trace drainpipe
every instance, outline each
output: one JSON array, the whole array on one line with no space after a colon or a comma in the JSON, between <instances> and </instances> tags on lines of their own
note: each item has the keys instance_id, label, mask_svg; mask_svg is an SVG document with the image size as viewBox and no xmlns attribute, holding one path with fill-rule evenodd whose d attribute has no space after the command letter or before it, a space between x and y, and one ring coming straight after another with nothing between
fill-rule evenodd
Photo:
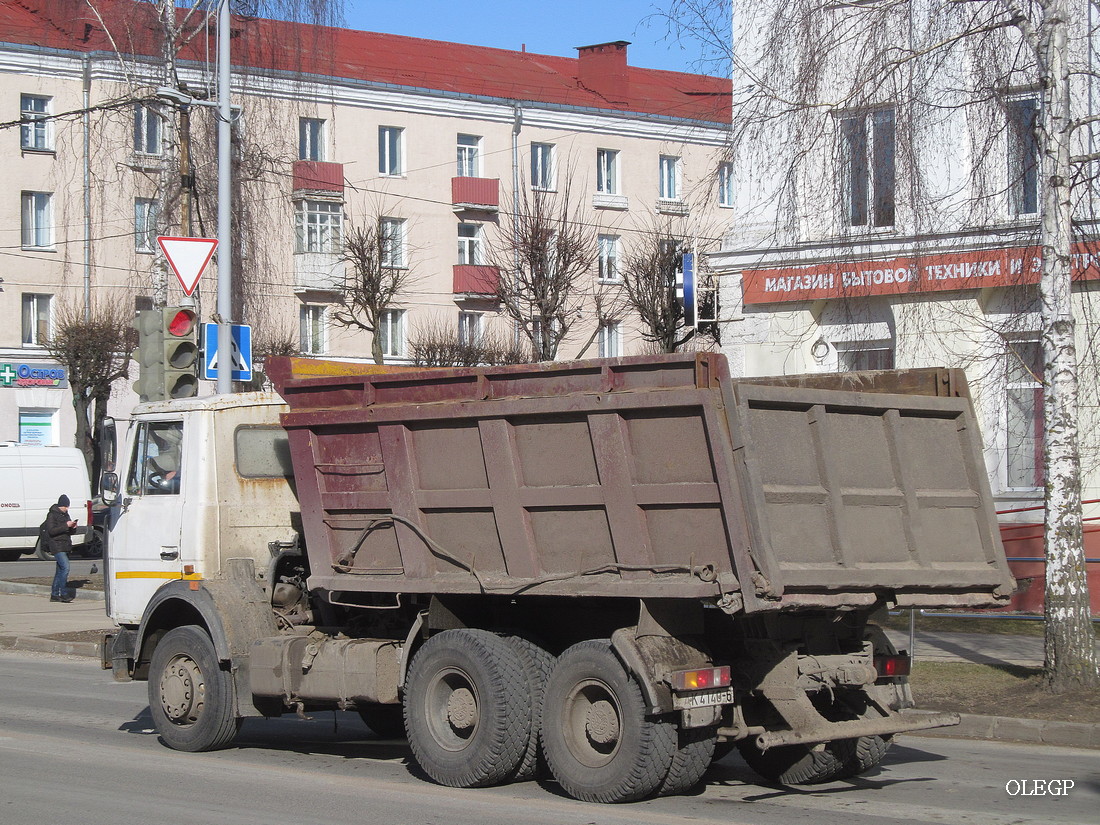
<instances>
[{"instance_id":1,"label":"drainpipe","mask_svg":"<svg viewBox=\"0 0 1100 825\"><path fill-rule=\"evenodd\" d=\"M517 237L519 220L518 209L519 187L519 153L518 140L522 127L523 117L520 105L514 104L514 118L512 132L512 161L513 183L513 213L512 217L513 225L513 239ZM514 265L517 273L520 267L520 251L514 243Z\"/></svg>"},{"instance_id":2,"label":"drainpipe","mask_svg":"<svg viewBox=\"0 0 1100 825\"><path fill-rule=\"evenodd\" d=\"M91 213L90 170L90 91L91 84L90 69L90 56L86 54L83 59L83 113L82 117L83 133L83 192L84 228L83 263L84 285L84 323L90 322L91 298Z\"/></svg>"}]
</instances>

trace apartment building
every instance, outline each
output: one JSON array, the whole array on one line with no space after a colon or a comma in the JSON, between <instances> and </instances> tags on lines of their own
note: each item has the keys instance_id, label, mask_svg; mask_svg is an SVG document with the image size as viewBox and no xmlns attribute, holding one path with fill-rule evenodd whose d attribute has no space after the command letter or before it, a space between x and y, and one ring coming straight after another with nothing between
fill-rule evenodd
<instances>
[{"instance_id":1,"label":"apartment building","mask_svg":"<svg viewBox=\"0 0 1100 825\"><path fill-rule=\"evenodd\" d=\"M900 4L832 4L816 9L813 65L820 69L819 105L758 122L752 141L741 142L733 161L737 200L722 251L710 260L723 284L723 348L740 374L758 375L940 366L965 368L979 414L990 481L1004 511L1033 507L1005 518L1040 522L1044 488L1038 244L1042 185L1036 127L1043 96L1019 38L998 28L995 41L952 37L943 26L958 22L942 4L915 2ZM1086 499L1100 498L1099 447L1096 437L1097 379L1095 342L1097 266L1095 187L1084 175L1074 190L1073 303L1080 361L1082 459ZM797 15L786 20L790 75L768 75L768 36L784 13L782 3L740 4L734 41L741 57L734 78L734 106L750 106L758 77L770 76L781 91L806 66ZM1095 112L1090 83L1096 53L1079 27L1070 52L1077 72L1073 90L1074 118ZM890 46L895 48L893 69L867 83L858 75ZM1080 129L1074 136L1073 154L1088 154L1095 142L1094 130ZM734 119L751 117L745 107Z\"/></svg>"},{"instance_id":2,"label":"apartment building","mask_svg":"<svg viewBox=\"0 0 1100 825\"><path fill-rule=\"evenodd\" d=\"M442 328L469 342L490 332L530 346L495 297L505 236L526 198L568 198L570 224L583 226L598 253L570 305L570 326L557 352L558 359L647 352L639 318L614 297L626 255L655 241L704 243L717 238L732 209L731 180L723 156L729 125L729 80L632 67L626 41L583 46L568 58L249 18L234 18L232 35L237 219L234 232L235 322L253 324L255 339L310 354L367 361L376 338L387 362L409 362L417 337ZM215 235L215 110L204 103L214 89L214 27L199 25L166 76L153 4L106 0L90 7L69 0L0 2L0 97L9 109L4 191L0 307L0 440L66 444L74 431L66 377L44 346L60 317L99 301L121 301L133 309L176 304L184 297L158 250L157 235ZM406 274L373 333L338 321L346 239L365 229L378 230L384 266ZM203 321L213 315L215 266L203 277L195 298ZM196 100L184 114L159 88L185 89ZM111 403L123 416L137 398L121 381ZM194 168L179 166L184 145Z\"/></svg>"}]
</instances>

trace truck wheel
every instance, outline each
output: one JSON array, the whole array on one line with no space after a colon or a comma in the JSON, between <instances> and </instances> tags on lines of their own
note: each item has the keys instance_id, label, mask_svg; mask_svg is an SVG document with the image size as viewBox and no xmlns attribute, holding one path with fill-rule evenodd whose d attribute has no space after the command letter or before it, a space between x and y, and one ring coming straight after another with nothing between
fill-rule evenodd
<instances>
[{"instance_id":1,"label":"truck wheel","mask_svg":"<svg viewBox=\"0 0 1100 825\"><path fill-rule=\"evenodd\" d=\"M862 775L880 764L884 758L892 742L892 736L883 737L876 735L862 736L852 740L846 740L849 744L842 752L842 768L835 778L839 779ZM828 743L832 745L837 743Z\"/></svg>"},{"instance_id":2,"label":"truck wheel","mask_svg":"<svg viewBox=\"0 0 1100 825\"><path fill-rule=\"evenodd\" d=\"M530 693L523 662L510 644L492 632L473 629L446 630L430 638L415 655L407 677L404 702L406 726L410 746L418 764L430 778L445 786L469 788L497 784L514 776L523 759L530 737L531 714Z\"/></svg>"},{"instance_id":3,"label":"truck wheel","mask_svg":"<svg viewBox=\"0 0 1100 825\"><path fill-rule=\"evenodd\" d=\"M399 704L363 704L356 709L362 721L376 734L383 739L404 739L406 734L403 716L403 707Z\"/></svg>"},{"instance_id":4,"label":"truck wheel","mask_svg":"<svg viewBox=\"0 0 1100 825\"><path fill-rule=\"evenodd\" d=\"M157 731L168 746L177 750L195 752L222 749L231 743L239 729L241 720L234 713L234 689L231 675L221 669L211 639L201 627L190 625L172 629L163 636L153 653L149 674L148 690L150 711Z\"/></svg>"},{"instance_id":5,"label":"truck wheel","mask_svg":"<svg viewBox=\"0 0 1100 825\"><path fill-rule=\"evenodd\" d=\"M774 747L762 752L752 739L738 741L739 752L749 767L766 780L788 785L816 784L826 782L837 777L843 768L841 751L845 748L840 744L850 739L827 743L825 747L815 749L811 746L797 745Z\"/></svg>"},{"instance_id":6,"label":"truck wheel","mask_svg":"<svg viewBox=\"0 0 1100 825\"><path fill-rule=\"evenodd\" d=\"M40 560L49 561L54 561L54 552L46 544L39 540L36 544L34 553Z\"/></svg>"},{"instance_id":7,"label":"truck wheel","mask_svg":"<svg viewBox=\"0 0 1100 825\"><path fill-rule=\"evenodd\" d=\"M584 801L612 803L636 800L649 796L658 790L668 775L677 749L676 728L666 718L646 716L647 707L640 687L616 657L608 640L592 640L573 645L560 656L551 675L544 700L542 737L543 749L552 775L570 796Z\"/></svg>"},{"instance_id":8,"label":"truck wheel","mask_svg":"<svg viewBox=\"0 0 1100 825\"><path fill-rule=\"evenodd\" d=\"M515 635L506 635L502 637L509 643L524 663L524 669L530 685L531 709L531 732L523 758L514 776L514 781L528 781L534 779L539 774L540 753L539 744L541 732L544 700L546 687L555 663L555 657L539 645L525 638Z\"/></svg>"},{"instance_id":9,"label":"truck wheel","mask_svg":"<svg viewBox=\"0 0 1100 825\"><path fill-rule=\"evenodd\" d=\"M658 796L669 796L684 793L698 784L713 761L713 756L717 742L717 726L681 729L678 733L678 746L673 758L668 774L658 790Z\"/></svg>"}]
</instances>

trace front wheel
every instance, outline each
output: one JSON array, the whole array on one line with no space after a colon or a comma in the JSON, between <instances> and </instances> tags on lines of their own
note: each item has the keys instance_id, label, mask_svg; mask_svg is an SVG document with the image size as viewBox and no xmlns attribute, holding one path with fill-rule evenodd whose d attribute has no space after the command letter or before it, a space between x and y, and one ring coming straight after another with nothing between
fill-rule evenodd
<instances>
[{"instance_id":1,"label":"front wheel","mask_svg":"<svg viewBox=\"0 0 1100 825\"><path fill-rule=\"evenodd\" d=\"M40 539L36 544L34 553L39 560L50 561L54 561L54 555L53 551L49 546L47 542L44 542Z\"/></svg>"},{"instance_id":2,"label":"front wheel","mask_svg":"<svg viewBox=\"0 0 1100 825\"><path fill-rule=\"evenodd\" d=\"M231 675L221 668L211 638L201 627L190 625L175 628L167 632L154 650L150 667L148 686L149 705L154 724L163 741L173 749L191 752L209 751L225 748L231 743L239 729L242 720L235 714L234 688Z\"/></svg>"},{"instance_id":3,"label":"front wheel","mask_svg":"<svg viewBox=\"0 0 1100 825\"><path fill-rule=\"evenodd\" d=\"M544 700L542 734L543 750L551 772L567 794L582 801L612 803L642 799L657 792L668 777L677 749L677 730L668 719L649 715L640 687L615 655L608 640L592 640L573 645L558 658L550 677Z\"/></svg>"}]
</instances>

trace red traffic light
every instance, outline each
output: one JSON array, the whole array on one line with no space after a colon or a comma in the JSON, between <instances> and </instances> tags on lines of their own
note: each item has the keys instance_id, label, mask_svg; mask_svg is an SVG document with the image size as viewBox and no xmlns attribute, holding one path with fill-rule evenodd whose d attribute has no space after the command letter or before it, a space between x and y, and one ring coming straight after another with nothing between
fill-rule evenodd
<instances>
[{"instance_id":1,"label":"red traffic light","mask_svg":"<svg viewBox=\"0 0 1100 825\"><path fill-rule=\"evenodd\" d=\"M177 309L175 314L166 326L167 331L174 336L180 337L189 335L195 327L196 321L196 316L195 312L189 309Z\"/></svg>"}]
</instances>

